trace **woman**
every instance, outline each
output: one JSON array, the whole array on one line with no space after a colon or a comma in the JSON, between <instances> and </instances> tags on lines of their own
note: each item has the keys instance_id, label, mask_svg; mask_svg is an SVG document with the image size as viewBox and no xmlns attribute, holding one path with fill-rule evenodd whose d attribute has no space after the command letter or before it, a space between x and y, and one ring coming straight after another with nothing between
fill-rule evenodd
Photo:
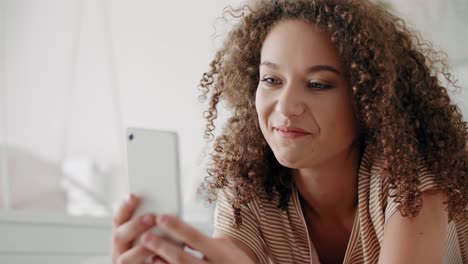
<instances>
[{"instance_id":1,"label":"woman","mask_svg":"<svg viewBox=\"0 0 468 264\"><path fill-rule=\"evenodd\" d=\"M206 113L208 137L213 134L218 102L224 100L234 113L215 142L205 187L209 200L214 200L218 189L214 234L211 239L174 217L162 215L130 219L139 198L132 196L115 215L113 235L113 258L115 263L142 263L149 255L157 263L468 263L468 218L466 209L468 197L468 130L459 110L451 101L437 75L445 76L448 85L453 85L443 60L399 19L377 6L363 0L263 0L243 9L226 11L241 19L211 63L211 70L204 74L201 84L204 96L209 97L210 106ZM146 231L155 224L203 255L203 259L196 258L164 239ZM133 241L142 234L143 242L132 247Z\"/></svg>"}]
</instances>

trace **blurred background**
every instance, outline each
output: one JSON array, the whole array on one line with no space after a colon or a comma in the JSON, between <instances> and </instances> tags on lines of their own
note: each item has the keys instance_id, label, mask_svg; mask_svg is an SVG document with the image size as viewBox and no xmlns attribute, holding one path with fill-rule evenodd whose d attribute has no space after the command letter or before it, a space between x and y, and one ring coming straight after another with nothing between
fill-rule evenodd
<instances>
[{"instance_id":1,"label":"blurred background","mask_svg":"<svg viewBox=\"0 0 468 264\"><path fill-rule=\"evenodd\" d=\"M206 145L203 139L204 121L202 117L203 106L198 101L198 83L229 26L220 18L223 8L228 5L237 6L244 1L228 0L175 1L136 0L0 0L0 206L3 210L63 213L76 216L108 217L128 192L128 181L125 171L125 127L141 127L175 131L179 134L184 214L184 218L197 222L208 232L212 216L212 207L208 207L198 198L196 190L204 176ZM468 117L468 42L468 0L389 0L378 2L399 15L437 47L447 52L452 71L463 89L451 95ZM219 127L227 116L225 111L217 123Z\"/></svg>"},{"instance_id":2,"label":"blurred background","mask_svg":"<svg viewBox=\"0 0 468 264\"><path fill-rule=\"evenodd\" d=\"M237 2L216 0L193 1L53 0L0 0L0 208L11 210L27 210L39 212L61 212L72 215L108 216L128 193L128 181L125 169L125 129L130 126L176 131L179 135L184 214L209 224L211 220L211 210L196 196L196 190L204 175L203 162L206 144L203 139L204 121L202 117L203 106L198 102L198 82L206 70L225 26L219 18L225 6Z\"/></svg>"}]
</instances>

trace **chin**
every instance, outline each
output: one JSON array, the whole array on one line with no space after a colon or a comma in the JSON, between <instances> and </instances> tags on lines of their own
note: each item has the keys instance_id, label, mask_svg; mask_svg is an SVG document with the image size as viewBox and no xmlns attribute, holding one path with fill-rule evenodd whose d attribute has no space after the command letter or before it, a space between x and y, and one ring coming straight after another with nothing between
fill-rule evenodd
<instances>
[{"instance_id":1,"label":"chin","mask_svg":"<svg viewBox=\"0 0 468 264\"><path fill-rule=\"evenodd\" d=\"M283 166L291 169L295 169L300 168L300 164L301 162L299 159L290 157L278 156L275 153L275 156L278 162Z\"/></svg>"}]
</instances>

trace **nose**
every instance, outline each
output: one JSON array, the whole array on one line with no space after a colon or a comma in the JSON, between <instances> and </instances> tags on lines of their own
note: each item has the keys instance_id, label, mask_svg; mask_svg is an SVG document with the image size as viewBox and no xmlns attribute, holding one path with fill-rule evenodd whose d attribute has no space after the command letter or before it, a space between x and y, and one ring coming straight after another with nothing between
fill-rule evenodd
<instances>
[{"instance_id":1,"label":"nose","mask_svg":"<svg viewBox=\"0 0 468 264\"><path fill-rule=\"evenodd\" d=\"M302 93L302 88L292 85L294 84L290 84L284 86L281 92L277 101L276 107L276 111L286 117L300 116L305 110L306 106L305 108L304 96Z\"/></svg>"}]
</instances>

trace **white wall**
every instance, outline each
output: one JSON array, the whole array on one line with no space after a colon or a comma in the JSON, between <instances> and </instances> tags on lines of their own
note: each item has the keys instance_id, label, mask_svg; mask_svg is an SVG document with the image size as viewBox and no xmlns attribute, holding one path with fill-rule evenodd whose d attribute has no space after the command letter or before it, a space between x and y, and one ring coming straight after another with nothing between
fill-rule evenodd
<instances>
[{"instance_id":1,"label":"white wall","mask_svg":"<svg viewBox=\"0 0 468 264\"><path fill-rule=\"evenodd\" d=\"M398 16L404 18L406 23L412 28L417 29L421 34L423 38L428 40L432 43L433 47L446 53L448 57L449 63L453 66L452 71L455 77L459 81L458 85L463 88L452 94L454 101L458 103L464 114L466 120L468 116L468 50L467 46L468 42L468 18L466 15L468 12L468 1L438 0L413 0L409 1L403 0L388 0L392 8Z\"/></svg>"},{"instance_id":2,"label":"white wall","mask_svg":"<svg viewBox=\"0 0 468 264\"><path fill-rule=\"evenodd\" d=\"M468 119L468 63L464 64L461 64L456 67L454 67L454 76L458 81L457 85L461 88L457 90L455 94L451 94L454 99L454 100L459 106L462 111L465 121L467 121Z\"/></svg>"},{"instance_id":3,"label":"white wall","mask_svg":"<svg viewBox=\"0 0 468 264\"><path fill-rule=\"evenodd\" d=\"M5 80L4 76L5 68L5 29L5 13L6 15L5 6L5 0L0 0L0 145L4 145L6 143L4 141L6 129L6 107L1 107L1 106L6 104L5 91ZM9 205L9 196L5 190L5 186L8 185L6 177L0 177L0 196L1 206L6 207ZM0 151L0 176L5 175L7 170L6 161L6 151L2 148Z\"/></svg>"},{"instance_id":4,"label":"white wall","mask_svg":"<svg viewBox=\"0 0 468 264\"><path fill-rule=\"evenodd\" d=\"M173 130L179 132L181 149L181 163L185 193L186 209L204 208L194 202L195 189L204 175L198 160L204 145L202 111L197 99L198 94L197 85L203 73L207 68L214 51L213 27L223 8L230 3L241 3L235 0L169 1L138 0L132 1L116 0L110 1L80 0L3 0L5 19L5 66L4 80L6 88L8 139L11 148L38 156L52 167L60 167L58 163L62 158L77 158L88 157L97 162L97 166L115 173L110 180L113 191L109 194L113 202L120 200L125 193L127 180L122 169L122 149L120 144L124 134L123 128L133 126ZM29 181L45 181L45 177L37 176L33 168L27 168L20 177L28 177ZM116 114L116 101L120 107L120 114Z\"/></svg>"},{"instance_id":5,"label":"white wall","mask_svg":"<svg viewBox=\"0 0 468 264\"><path fill-rule=\"evenodd\" d=\"M464 0L413 0L409 1L405 0L388 0L393 10L395 10L399 16L404 18L407 24L421 32L424 37L430 39L436 48L441 49L448 54L453 64L468 63L468 49L465 47L468 42L468 19L466 15L468 12L468 2Z\"/></svg>"}]
</instances>

